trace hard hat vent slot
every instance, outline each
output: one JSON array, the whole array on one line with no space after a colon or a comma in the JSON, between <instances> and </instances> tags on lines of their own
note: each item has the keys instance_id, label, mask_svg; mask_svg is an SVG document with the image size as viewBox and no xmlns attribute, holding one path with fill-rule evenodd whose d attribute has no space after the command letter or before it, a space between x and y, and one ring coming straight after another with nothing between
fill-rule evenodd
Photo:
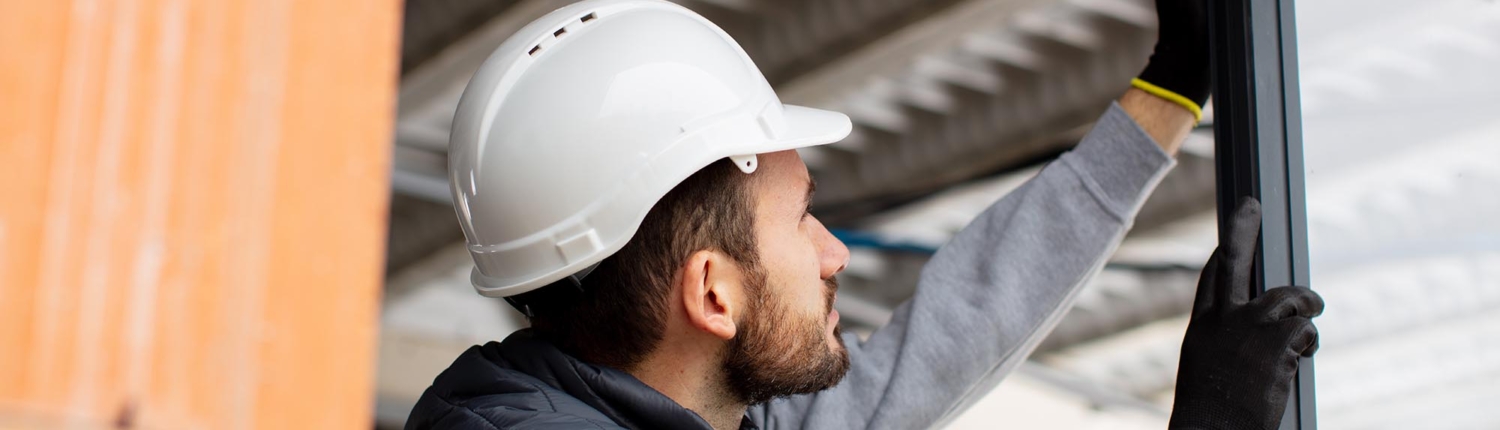
<instances>
[{"instance_id":1,"label":"hard hat vent slot","mask_svg":"<svg viewBox=\"0 0 1500 430\"><path fill-rule=\"evenodd\" d=\"M559 37L563 35L567 32L566 28L560 28L553 33L554 37Z\"/></svg>"},{"instance_id":2,"label":"hard hat vent slot","mask_svg":"<svg viewBox=\"0 0 1500 430\"><path fill-rule=\"evenodd\" d=\"M532 49L528 51L528 55L535 56L541 49L541 45L537 45L532 48Z\"/></svg>"},{"instance_id":3,"label":"hard hat vent slot","mask_svg":"<svg viewBox=\"0 0 1500 430\"><path fill-rule=\"evenodd\" d=\"M588 22L593 20L596 19L596 14L591 12L592 13L587 14L580 18L580 22Z\"/></svg>"}]
</instances>

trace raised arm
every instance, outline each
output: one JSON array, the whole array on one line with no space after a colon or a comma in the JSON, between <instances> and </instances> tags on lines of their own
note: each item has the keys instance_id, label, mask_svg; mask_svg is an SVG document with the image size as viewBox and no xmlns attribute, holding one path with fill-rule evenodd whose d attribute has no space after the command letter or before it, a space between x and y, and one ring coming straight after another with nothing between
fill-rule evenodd
<instances>
[{"instance_id":1,"label":"raised arm","mask_svg":"<svg viewBox=\"0 0 1500 430\"><path fill-rule=\"evenodd\" d=\"M896 309L892 321L863 342L852 336L845 337L853 367L837 387L812 395L781 399L750 409L751 418L766 428L926 428L950 419L995 385L1027 356L1066 311L1080 287L1101 268L1127 230L1137 209L1173 162L1119 106L1111 107L1079 146L1044 169L1036 177L986 210L934 256L924 269L914 297Z\"/></svg>"},{"instance_id":2,"label":"raised arm","mask_svg":"<svg viewBox=\"0 0 1500 430\"><path fill-rule=\"evenodd\" d=\"M1074 150L1062 156L1031 180L989 208L945 245L924 268L914 297L896 309L891 322L862 343L851 335L845 337L853 367L841 384L825 392L776 400L750 409L750 417L764 428L931 428L946 423L995 386L1028 355L1068 309L1082 285L1102 267L1132 223L1137 210L1173 162L1171 158L1200 116L1209 91L1206 31L1202 0L1157 0L1161 35L1149 66Z\"/></svg>"}]
</instances>

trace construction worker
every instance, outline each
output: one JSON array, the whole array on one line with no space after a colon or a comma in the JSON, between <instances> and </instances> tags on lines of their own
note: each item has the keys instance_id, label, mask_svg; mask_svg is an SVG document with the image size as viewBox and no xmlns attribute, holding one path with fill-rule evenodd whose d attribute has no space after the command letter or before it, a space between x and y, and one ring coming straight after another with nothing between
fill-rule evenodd
<instances>
[{"instance_id":1,"label":"construction worker","mask_svg":"<svg viewBox=\"0 0 1500 430\"><path fill-rule=\"evenodd\" d=\"M465 352L425 391L411 414L406 428L646 428L928 428L949 420L1002 380L1056 323L1086 280L1100 269L1128 229L1137 210L1166 171L1209 94L1206 28L1201 1L1160 0L1160 41L1146 72L1101 118L1079 145L973 221L927 263L913 298L896 309L891 322L865 339L840 334L834 309L835 276L848 262L849 252L808 210L815 184L795 149L834 142L850 133L850 119L839 113L782 104L744 51L720 28L685 8L657 0L589 0L558 9L520 30L490 56L467 86L455 115L449 158L455 206L476 265L471 281L484 296L503 297L528 317L532 327ZM1248 284L1260 218L1254 202L1244 204L1226 244L1206 268L1185 347L1174 428L1269 428L1279 421L1298 354L1311 353L1316 336L1308 319L1322 309L1316 295L1300 287L1250 300L1233 291Z\"/></svg>"}]
</instances>

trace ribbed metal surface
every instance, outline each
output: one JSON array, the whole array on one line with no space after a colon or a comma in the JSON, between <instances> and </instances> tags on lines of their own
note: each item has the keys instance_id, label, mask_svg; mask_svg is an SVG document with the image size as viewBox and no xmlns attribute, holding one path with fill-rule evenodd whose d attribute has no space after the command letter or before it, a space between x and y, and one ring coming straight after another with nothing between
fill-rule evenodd
<instances>
[{"instance_id":1,"label":"ribbed metal surface","mask_svg":"<svg viewBox=\"0 0 1500 430\"><path fill-rule=\"evenodd\" d=\"M403 73L436 55L449 45L477 28L516 2L515 0L408 0L404 2L401 56L401 69Z\"/></svg>"},{"instance_id":2,"label":"ribbed metal surface","mask_svg":"<svg viewBox=\"0 0 1500 430\"><path fill-rule=\"evenodd\" d=\"M810 150L820 182L819 208L914 195L1035 159L1069 147L1089 122L1126 88L1129 78L1140 71L1154 39L1150 12L1135 2L1058 3L1022 14L999 28L976 29L948 50L919 56L898 74L867 78L860 88L827 101L823 106L848 113L855 122L855 132L842 143Z\"/></svg>"},{"instance_id":3,"label":"ribbed metal surface","mask_svg":"<svg viewBox=\"0 0 1500 430\"><path fill-rule=\"evenodd\" d=\"M783 2L779 5L766 5L758 16L724 23L726 29L746 50L773 85L784 83L909 25L917 23L942 10L960 2L955 0L809 0L798 2Z\"/></svg>"}]
</instances>

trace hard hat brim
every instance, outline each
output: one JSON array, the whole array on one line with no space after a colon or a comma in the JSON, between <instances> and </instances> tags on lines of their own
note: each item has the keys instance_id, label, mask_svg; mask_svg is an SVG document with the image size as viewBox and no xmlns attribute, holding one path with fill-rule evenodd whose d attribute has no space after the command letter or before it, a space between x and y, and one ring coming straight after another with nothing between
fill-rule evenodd
<instances>
[{"instance_id":1,"label":"hard hat brim","mask_svg":"<svg viewBox=\"0 0 1500 430\"><path fill-rule=\"evenodd\" d=\"M777 138L763 144L763 148L756 148L755 153L765 153L833 143L846 138L852 130L852 123L848 116L838 112L793 105L784 105L784 117L787 125L786 132Z\"/></svg>"}]
</instances>

